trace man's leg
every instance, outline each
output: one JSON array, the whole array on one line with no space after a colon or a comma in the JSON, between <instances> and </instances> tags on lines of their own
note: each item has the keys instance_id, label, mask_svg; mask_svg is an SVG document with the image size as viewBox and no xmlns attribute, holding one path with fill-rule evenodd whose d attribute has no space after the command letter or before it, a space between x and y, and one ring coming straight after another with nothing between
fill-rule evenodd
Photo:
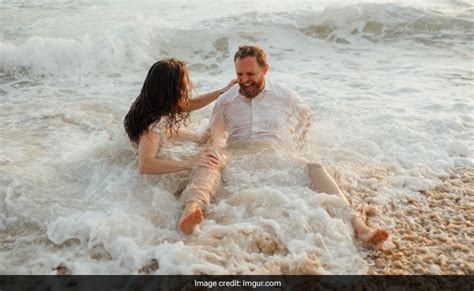
<instances>
[{"instance_id":1,"label":"man's leg","mask_svg":"<svg viewBox=\"0 0 474 291\"><path fill-rule=\"evenodd\" d=\"M335 182L330 176L322 165L317 163L308 163L309 173L311 183L315 190L322 193L339 195L345 202L347 208L353 213L351 218L353 227L356 235L358 238L366 242L375 244L386 240L389 235L386 230L369 227L362 218L353 211L349 202L343 194Z\"/></svg>"},{"instance_id":2,"label":"man's leg","mask_svg":"<svg viewBox=\"0 0 474 291\"><path fill-rule=\"evenodd\" d=\"M228 163L230 156L226 150L222 149L216 149L217 154L221 156L221 165L209 167L199 166L192 171L188 185L183 192L182 196L185 204L185 208L179 222L179 226L182 232L186 234L191 234L194 230L195 226L202 222L203 218L204 218L203 211L213 198L220 182L222 168Z\"/></svg>"}]
</instances>

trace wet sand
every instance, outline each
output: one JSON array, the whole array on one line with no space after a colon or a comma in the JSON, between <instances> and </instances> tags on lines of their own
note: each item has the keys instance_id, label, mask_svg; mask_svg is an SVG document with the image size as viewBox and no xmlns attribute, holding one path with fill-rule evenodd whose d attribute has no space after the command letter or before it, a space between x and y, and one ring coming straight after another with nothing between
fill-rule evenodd
<instances>
[{"instance_id":1,"label":"wet sand","mask_svg":"<svg viewBox=\"0 0 474 291\"><path fill-rule=\"evenodd\" d=\"M435 188L420 192L421 199L407 199L404 205L391 206L384 210L381 219L389 218L394 220L395 227L391 232L391 242L371 251L366 260L374 264L369 268L368 274L390 274L394 275L409 274L474 274L474 230L473 226L474 216L474 169L455 169L453 174L449 178L443 179L443 183Z\"/></svg>"}]
</instances>

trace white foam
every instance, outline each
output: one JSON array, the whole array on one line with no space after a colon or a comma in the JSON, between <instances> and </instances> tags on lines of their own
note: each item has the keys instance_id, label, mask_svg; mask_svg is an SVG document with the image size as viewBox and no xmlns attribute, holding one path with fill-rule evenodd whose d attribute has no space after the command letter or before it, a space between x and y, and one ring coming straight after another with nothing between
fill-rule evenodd
<instances>
[{"instance_id":1,"label":"white foam","mask_svg":"<svg viewBox=\"0 0 474 291\"><path fill-rule=\"evenodd\" d=\"M465 143L457 141L456 141L449 143L449 147L448 151L453 154L456 155L463 157L467 157L471 156L471 151L470 149Z\"/></svg>"},{"instance_id":2,"label":"white foam","mask_svg":"<svg viewBox=\"0 0 474 291\"><path fill-rule=\"evenodd\" d=\"M472 51L472 4L468 1L428 3L424 1L377 1L373 4L348 2L329 3L309 1L264 1L223 1L178 1L162 3L158 14L155 1L112 3L48 1L29 3L26 8L16 9L19 2L5 3L6 19L0 42L0 120L2 124L0 162L1 181L0 194L0 240L6 247L0 253L0 273L49 274L61 263L74 274L136 274L154 258L160 263L154 274L299 274L303 273L352 274L364 273L367 269L364 250L355 243L347 214L342 211L340 198L310 190L306 166L283 151L251 153L240 150L240 156L232 160L223 173L224 183L196 233L188 237L179 233L176 226L182 206L177 194L187 182L188 172L156 176L140 176L136 168L136 150L127 142L122 125L123 118L140 88L148 68L155 60L165 57L176 57L187 61L196 92L201 93L223 87L234 75L233 54L238 45L248 43L262 45L268 53L270 68L267 77L294 89L306 99L314 111L314 125L302 154L304 159L322 162L350 193L362 193L366 204L399 207L406 198L420 196L419 192L435 187L457 167L473 167ZM164 145L160 156L178 159L197 153L199 146L184 144ZM202 131L211 111L210 107L193 113L190 127ZM382 225L397 227L388 219ZM10 246L8 239L15 239L17 246ZM55 14L47 9L55 4ZM430 272L438 273L435 265Z\"/></svg>"}]
</instances>

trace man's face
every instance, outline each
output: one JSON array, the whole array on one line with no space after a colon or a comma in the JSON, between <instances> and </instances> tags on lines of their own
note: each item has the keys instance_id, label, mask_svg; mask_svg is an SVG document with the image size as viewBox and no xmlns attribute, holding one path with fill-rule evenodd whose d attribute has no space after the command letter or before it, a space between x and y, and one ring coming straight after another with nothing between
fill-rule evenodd
<instances>
[{"instance_id":1,"label":"man's face","mask_svg":"<svg viewBox=\"0 0 474 291\"><path fill-rule=\"evenodd\" d=\"M258 65L256 57L251 56L243 58L236 58L235 65L237 77L240 87L240 93L244 96L248 98L253 98L259 94L263 90L265 83L265 79L264 77L268 70L268 65L265 65L263 68Z\"/></svg>"}]
</instances>

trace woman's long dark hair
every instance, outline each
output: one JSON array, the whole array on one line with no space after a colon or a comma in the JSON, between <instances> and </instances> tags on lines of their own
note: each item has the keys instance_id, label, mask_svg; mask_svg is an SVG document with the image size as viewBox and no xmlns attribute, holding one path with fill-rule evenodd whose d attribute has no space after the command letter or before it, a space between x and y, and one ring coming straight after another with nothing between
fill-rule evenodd
<instances>
[{"instance_id":1,"label":"woman's long dark hair","mask_svg":"<svg viewBox=\"0 0 474 291\"><path fill-rule=\"evenodd\" d=\"M181 106L189 103L190 83L186 67L184 62L173 59L157 61L149 70L140 93L132 105L124 120L124 126L128 136L135 145L139 145L140 136L149 129L150 125L159 121L163 117L167 117L166 128L170 131L177 131L183 122L187 120L189 113L183 111Z\"/></svg>"}]
</instances>

